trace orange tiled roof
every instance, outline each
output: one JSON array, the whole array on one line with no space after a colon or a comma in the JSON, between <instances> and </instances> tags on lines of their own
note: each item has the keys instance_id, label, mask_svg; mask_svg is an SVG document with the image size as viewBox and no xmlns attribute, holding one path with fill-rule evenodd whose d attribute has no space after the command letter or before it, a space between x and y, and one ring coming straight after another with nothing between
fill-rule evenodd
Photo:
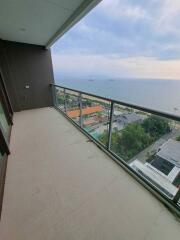
<instances>
[{"instance_id":1,"label":"orange tiled roof","mask_svg":"<svg viewBox=\"0 0 180 240\"><path fill-rule=\"evenodd\" d=\"M82 115L86 115L98 112L101 112L103 109L103 107L99 105L91 107L89 107L82 109ZM71 118L79 117L80 115L80 110L78 109L74 110L67 111L67 115Z\"/></svg>"},{"instance_id":2,"label":"orange tiled roof","mask_svg":"<svg viewBox=\"0 0 180 240\"><path fill-rule=\"evenodd\" d=\"M91 119L89 120L87 120L83 121L83 125L88 126L88 125L92 125L98 122L94 121L96 120Z\"/></svg>"}]
</instances>

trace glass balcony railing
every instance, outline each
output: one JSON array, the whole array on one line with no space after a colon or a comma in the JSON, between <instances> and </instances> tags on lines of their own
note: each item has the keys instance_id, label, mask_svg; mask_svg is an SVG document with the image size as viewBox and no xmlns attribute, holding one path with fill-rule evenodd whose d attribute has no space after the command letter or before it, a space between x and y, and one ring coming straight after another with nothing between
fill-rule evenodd
<instances>
[{"instance_id":1,"label":"glass balcony railing","mask_svg":"<svg viewBox=\"0 0 180 240\"><path fill-rule=\"evenodd\" d=\"M5 136L8 137L9 130L10 126L8 123L5 112L3 108L2 102L0 100L0 123L4 132Z\"/></svg>"},{"instance_id":2,"label":"glass balcony railing","mask_svg":"<svg viewBox=\"0 0 180 240\"><path fill-rule=\"evenodd\" d=\"M55 85L52 85L56 107L69 119L76 125L104 150L109 154L130 173L139 181L152 190L159 198L175 208L179 213L180 207L180 117L166 113L159 112L154 110L98 96L88 93Z\"/></svg>"},{"instance_id":3,"label":"glass balcony railing","mask_svg":"<svg viewBox=\"0 0 180 240\"><path fill-rule=\"evenodd\" d=\"M110 101L106 101L98 98L96 97L88 96L87 94L83 94L82 97L82 128L87 132L95 139L100 142L106 147L108 143L108 136L105 135L103 139L99 138L104 132L108 132L109 130L110 110Z\"/></svg>"}]
</instances>

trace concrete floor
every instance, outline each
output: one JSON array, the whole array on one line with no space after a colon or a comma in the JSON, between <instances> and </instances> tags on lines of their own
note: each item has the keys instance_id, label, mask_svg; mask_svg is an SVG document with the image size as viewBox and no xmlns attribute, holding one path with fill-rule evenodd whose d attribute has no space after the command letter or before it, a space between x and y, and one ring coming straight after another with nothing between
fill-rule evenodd
<instances>
[{"instance_id":1,"label":"concrete floor","mask_svg":"<svg viewBox=\"0 0 180 240\"><path fill-rule=\"evenodd\" d=\"M0 240L85 240L89 239L96 240L155 240L168 239L179 240L180 232L180 224L168 210L152 195L92 143L70 123L54 109L50 108L45 108L41 109L20 112L15 114L10 147L11 151L8 161L7 173L1 222L0 227Z\"/></svg>"}]
</instances>

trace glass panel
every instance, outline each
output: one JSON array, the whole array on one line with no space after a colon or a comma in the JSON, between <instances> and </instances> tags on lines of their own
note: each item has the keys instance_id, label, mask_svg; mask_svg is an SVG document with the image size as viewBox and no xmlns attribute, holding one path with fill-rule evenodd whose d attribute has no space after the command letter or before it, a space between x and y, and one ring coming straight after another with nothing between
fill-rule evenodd
<instances>
[{"instance_id":1,"label":"glass panel","mask_svg":"<svg viewBox=\"0 0 180 240\"><path fill-rule=\"evenodd\" d=\"M112 129L110 149L119 159L128 165L137 173L167 197L172 200L176 196L180 188L180 123L172 120L129 107L118 104L114 104L112 123ZM81 127L95 139L107 147L109 134L110 110L111 102L95 97L90 96L86 94L81 95L75 91L66 90L65 93L63 88L55 87L56 97L58 107L63 111L74 121L79 125L81 121ZM7 123L1 104L1 121ZM180 199L178 204L180 207Z\"/></svg>"},{"instance_id":2,"label":"glass panel","mask_svg":"<svg viewBox=\"0 0 180 240\"><path fill-rule=\"evenodd\" d=\"M0 174L2 169L2 163L4 162L2 160L3 160L3 156L4 156L4 154L2 154L2 149L1 149L1 145L0 145ZM1 144L1 143L0 143ZM1 176L1 175L0 176Z\"/></svg>"},{"instance_id":3,"label":"glass panel","mask_svg":"<svg viewBox=\"0 0 180 240\"><path fill-rule=\"evenodd\" d=\"M155 187L171 199L173 199L177 192L180 186L179 180L180 168L180 124L176 122L163 117L137 110L133 108L126 107L115 103L114 108L112 130L111 145L110 149L113 152L130 166L134 170L143 177Z\"/></svg>"},{"instance_id":4,"label":"glass panel","mask_svg":"<svg viewBox=\"0 0 180 240\"><path fill-rule=\"evenodd\" d=\"M68 117L70 117L72 119L78 124L80 123L80 100L79 93L74 91L66 90L65 100L66 108L67 111L66 112Z\"/></svg>"},{"instance_id":5,"label":"glass panel","mask_svg":"<svg viewBox=\"0 0 180 240\"><path fill-rule=\"evenodd\" d=\"M1 149L0 151L0 170L1 172L2 162L4 154L1 153Z\"/></svg>"},{"instance_id":6,"label":"glass panel","mask_svg":"<svg viewBox=\"0 0 180 240\"><path fill-rule=\"evenodd\" d=\"M97 140L101 142L103 145L107 145L108 141L109 120L110 108L110 102L97 98L86 95L82 95L82 105L83 109L82 111L83 127L85 131L86 131Z\"/></svg>"},{"instance_id":7,"label":"glass panel","mask_svg":"<svg viewBox=\"0 0 180 240\"><path fill-rule=\"evenodd\" d=\"M64 93L64 89L59 87L55 87L56 101L57 106L60 110L65 111L64 100L65 102Z\"/></svg>"},{"instance_id":8,"label":"glass panel","mask_svg":"<svg viewBox=\"0 0 180 240\"><path fill-rule=\"evenodd\" d=\"M3 107L2 103L0 101L0 122L4 132L7 137L9 132L9 127L10 127L7 121Z\"/></svg>"},{"instance_id":9,"label":"glass panel","mask_svg":"<svg viewBox=\"0 0 180 240\"><path fill-rule=\"evenodd\" d=\"M2 154L1 151L1 149L0 150L0 201L2 200L1 197L2 197L2 193L4 181L5 173L6 169L5 168L5 162L6 164L5 160L6 154ZM1 208L0 210L1 212ZM1 146L0 147L1 148Z\"/></svg>"}]
</instances>

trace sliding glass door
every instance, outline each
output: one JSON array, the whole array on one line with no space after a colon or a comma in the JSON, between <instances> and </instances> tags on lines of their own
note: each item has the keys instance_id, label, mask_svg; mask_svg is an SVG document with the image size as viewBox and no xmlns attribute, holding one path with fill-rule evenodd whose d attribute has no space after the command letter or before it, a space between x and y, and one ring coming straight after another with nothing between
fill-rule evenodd
<instances>
[{"instance_id":1,"label":"sliding glass door","mask_svg":"<svg viewBox=\"0 0 180 240\"><path fill-rule=\"evenodd\" d=\"M10 128L10 126L7 119L3 106L2 102L0 100L0 121L2 129L4 133L5 137L9 137L8 136Z\"/></svg>"},{"instance_id":2,"label":"sliding glass door","mask_svg":"<svg viewBox=\"0 0 180 240\"><path fill-rule=\"evenodd\" d=\"M13 113L11 105L6 88L5 84L4 84L2 76L0 71L0 213L1 211L2 201L5 177L7 160L7 157L10 152L9 147L9 140L11 127L12 123L12 119Z\"/></svg>"}]
</instances>

